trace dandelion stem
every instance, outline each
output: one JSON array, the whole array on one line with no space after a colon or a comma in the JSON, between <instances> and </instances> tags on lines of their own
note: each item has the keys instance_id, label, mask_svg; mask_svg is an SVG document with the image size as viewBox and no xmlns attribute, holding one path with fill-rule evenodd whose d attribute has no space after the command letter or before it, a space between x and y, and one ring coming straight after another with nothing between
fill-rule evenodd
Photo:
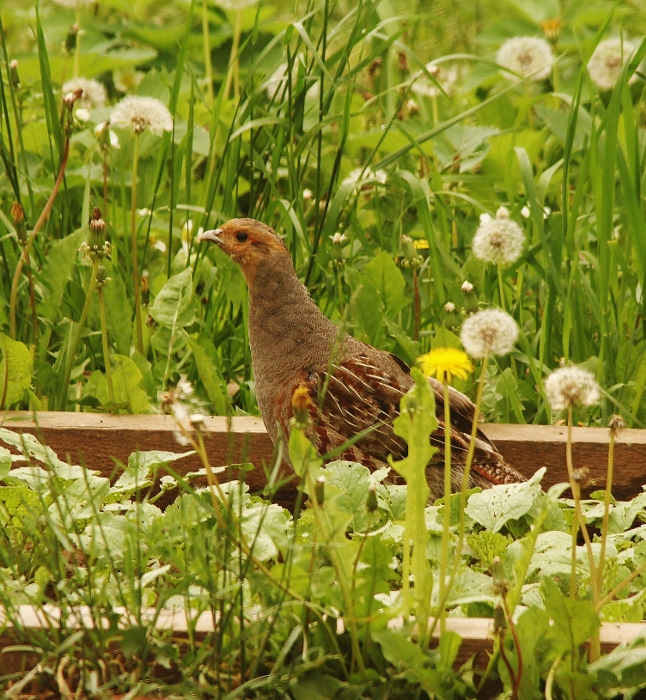
<instances>
[{"instance_id":1,"label":"dandelion stem","mask_svg":"<svg viewBox=\"0 0 646 700\"><path fill-rule=\"evenodd\" d=\"M572 455L572 407L571 403L568 407L567 427L566 460L571 489L575 506L575 517L576 527L573 526L573 567L575 567L575 558L577 534L577 530L580 529L583 537L589 562L591 591L593 604L596 608L599 602L599 593L597 573L590 539L581 507L581 499L580 486L574 474ZM600 641L598 631L591 637L590 646L590 660L594 661L600 657ZM570 587L570 594L572 598L573 589L571 580ZM571 578L575 579L575 571L573 570Z\"/></svg>"},{"instance_id":2,"label":"dandelion stem","mask_svg":"<svg viewBox=\"0 0 646 700\"><path fill-rule=\"evenodd\" d=\"M203 0L202 5L202 21L203 43L204 55L205 73L207 85L207 91L209 104L212 110L214 106L213 74L211 60L210 34L208 16L208 0Z\"/></svg>"},{"instance_id":3,"label":"dandelion stem","mask_svg":"<svg viewBox=\"0 0 646 700\"><path fill-rule=\"evenodd\" d=\"M140 289L140 279L138 265L136 215L137 205L137 180L139 149L139 135L136 130L134 133L134 147L132 177L131 196L131 239L133 278L134 291L137 345L137 349L142 355L144 351L141 312Z\"/></svg>"},{"instance_id":4,"label":"dandelion stem","mask_svg":"<svg viewBox=\"0 0 646 700\"><path fill-rule=\"evenodd\" d=\"M80 71L81 41L81 6L79 2L76 7L75 21L76 29L75 46L73 62L73 78L78 78Z\"/></svg>"},{"instance_id":5,"label":"dandelion stem","mask_svg":"<svg viewBox=\"0 0 646 700\"><path fill-rule=\"evenodd\" d=\"M224 100L228 99L229 91L233 81L234 93L234 100L237 101L239 96L239 68L238 51L241 32L242 14L242 10L235 10L235 21L233 31L232 43L224 91Z\"/></svg>"},{"instance_id":6,"label":"dandelion stem","mask_svg":"<svg viewBox=\"0 0 646 700\"><path fill-rule=\"evenodd\" d=\"M69 134L66 133L64 144L62 157L58 175L49 198L34 227L30 233L17 264L13 277L10 295L10 334L12 339L16 340L16 310L18 286L22 270L29 257L30 251L36 236L51 210L63 180L69 153Z\"/></svg>"},{"instance_id":7,"label":"dandelion stem","mask_svg":"<svg viewBox=\"0 0 646 700\"><path fill-rule=\"evenodd\" d=\"M65 368L61 393L60 410L65 410L66 408L68 393L68 389L72 368L80 338L86 322L92 298L96 285L96 281L98 264L94 262L91 275L82 312L75 331L72 336L71 342L68 346L66 356Z\"/></svg>"},{"instance_id":8,"label":"dandelion stem","mask_svg":"<svg viewBox=\"0 0 646 700\"><path fill-rule=\"evenodd\" d=\"M447 593L446 571L448 560L448 553L451 519L451 440L449 387L446 374L443 378L444 420L445 446L444 479L444 502L443 527L439 571L439 605L438 616L440 627L440 632L444 633L446 628L445 619L445 605Z\"/></svg>"},{"instance_id":9,"label":"dandelion stem","mask_svg":"<svg viewBox=\"0 0 646 700\"><path fill-rule=\"evenodd\" d=\"M103 286L97 285L97 290L99 305L102 341L105 369L109 400L111 404L115 404L115 398L112 377L111 364L108 337L104 298L103 291Z\"/></svg>"},{"instance_id":10,"label":"dandelion stem","mask_svg":"<svg viewBox=\"0 0 646 700\"><path fill-rule=\"evenodd\" d=\"M506 310L505 300L504 287L502 272L502 267L499 263L497 266L497 273L499 289L500 303L502 309Z\"/></svg>"},{"instance_id":11,"label":"dandelion stem","mask_svg":"<svg viewBox=\"0 0 646 700\"><path fill-rule=\"evenodd\" d=\"M604 508L601 532L601 545L597 575L598 573L598 590L601 591L603 584L603 575L605 563L605 557L607 541L610 507L612 495L611 493L613 480L614 450L616 431L611 429L609 439L607 474L604 501Z\"/></svg>"}]
</instances>

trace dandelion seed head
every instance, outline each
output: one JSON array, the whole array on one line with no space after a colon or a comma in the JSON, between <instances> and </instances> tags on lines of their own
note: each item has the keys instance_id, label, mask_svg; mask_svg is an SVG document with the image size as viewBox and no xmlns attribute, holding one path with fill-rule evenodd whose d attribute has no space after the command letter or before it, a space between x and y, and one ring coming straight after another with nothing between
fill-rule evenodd
<instances>
[{"instance_id":1,"label":"dandelion seed head","mask_svg":"<svg viewBox=\"0 0 646 700\"><path fill-rule=\"evenodd\" d=\"M616 83L623 65L630 55L635 46L632 41L617 39L606 39L599 43L589 61L587 66L590 77L601 90L611 90ZM633 73L629 81L632 84L638 77Z\"/></svg>"},{"instance_id":2,"label":"dandelion seed head","mask_svg":"<svg viewBox=\"0 0 646 700\"><path fill-rule=\"evenodd\" d=\"M590 406L598 403L600 396L599 387L592 373L585 369L577 366L568 366L556 370L549 375L544 383L546 394L551 406L554 411L562 411L574 406Z\"/></svg>"},{"instance_id":3,"label":"dandelion seed head","mask_svg":"<svg viewBox=\"0 0 646 700\"><path fill-rule=\"evenodd\" d=\"M508 218L508 211L504 208L500 208L495 218L480 216L480 224L472 242L472 249L475 256L483 261L498 264L511 263L516 261L522 253L525 238L522 228L513 220Z\"/></svg>"},{"instance_id":4,"label":"dandelion seed head","mask_svg":"<svg viewBox=\"0 0 646 700\"><path fill-rule=\"evenodd\" d=\"M103 84L96 80L79 77L80 78L74 78L64 83L62 89L63 93L70 93L80 89L82 92L81 96L77 103L81 107L87 109L99 107L103 106L106 102L107 98L107 93Z\"/></svg>"},{"instance_id":5,"label":"dandelion seed head","mask_svg":"<svg viewBox=\"0 0 646 700\"><path fill-rule=\"evenodd\" d=\"M458 67L454 65L448 66L431 62L426 65L426 71L435 79L436 83L429 80L427 76L422 71L417 75L411 87L411 91L416 95L426 97L435 98L441 95L443 90L447 95L451 95L455 90L460 77ZM437 87L441 85L442 91Z\"/></svg>"},{"instance_id":6,"label":"dandelion seed head","mask_svg":"<svg viewBox=\"0 0 646 700\"><path fill-rule=\"evenodd\" d=\"M342 182L342 185L352 185L356 187L359 183L366 183L369 181L375 181L379 184L385 185L387 180L387 175L386 171L380 169L374 172L370 167L353 169Z\"/></svg>"},{"instance_id":7,"label":"dandelion seed head","mask_svg":"<svg viewBox=\"0 0 646 700\"><path fill-rule=\"evenodd\" d=\"M61 7L69 9L74 9L82 7L89 6L94 4L95 0L52 0L55 4Z\"/></svg>"},{"instance_id":8,"label":"dandelion seed head","mask_svg":"<svg viewBox=\"0 0 646 700\"><path fill-rule=\"evenodd\" d=\"M503 69L503 75L512 80L517 80L521 78L527 78L532 81L539 81L548 77L554 63L554 57L549 43L543 38L525 36L523 37L515 37L504 42L498 51L496 61Z\"/></svg>"},{"instance_id":9,"label":"dandelion seed head","mask_svg":"<svg viewBox=\"0 0 646 700\"><path fill-rule=\"evenodd\" d=\"M257 5L259 0L216 0L216 5L226 10L235 11L242 10Z\"/></svg>"},{"instance_id":10,"label":"dandelion seed head","mask_svg":"<svg viewBox=\"0 0 646 700\"><path fill-rule=\"evenodd\" d=\"M514 319L502 309L490 308L477 312L464 321L460 335L461 342L468 354L475 358L484 358L487 354L500 355L509 354L518 338L519 329Z\"/></svg>"},{"instance_id":11,"label":"dandelion seed head","mask_svg":"<svg viewBox=\"0 0 646 700\"><path fill-rule=\"evenodd\" d=\"M158 135L165 131L171 131L173 127L172 117L168 109L162 102L155 98L142 96L126 96L112 110L110 121L113 126L130 127L137 133L141 133L147 129Z\"/></svg>"}]
</instances>

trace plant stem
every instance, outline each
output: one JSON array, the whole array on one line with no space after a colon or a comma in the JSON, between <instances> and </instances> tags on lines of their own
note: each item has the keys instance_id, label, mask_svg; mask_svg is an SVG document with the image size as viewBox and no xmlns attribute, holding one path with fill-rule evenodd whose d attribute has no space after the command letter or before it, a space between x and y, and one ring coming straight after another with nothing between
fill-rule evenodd
<instances>
[{"instance_id":1,"label":"plant stem","mask_svg":"<svg viewBox=\"0 0 646 700\"><path fill-rule=\"evenodd\" d=\"M414 333L413 340L419 341L421 310L421 300L419 290L419 283L416 269L412 269L413 284L414 292Z\"/></svg>"},{"instance_id":2,"label":"plant stem","mask_svg":"<svg viewBox=\"0 0 646 700\"><path fill-rule=\"evenodd\" d=\"M202 0L202 23L203 43L204 55L205 73L207 84L207 90L209 105L214 110L213 70L212 69L211 58L210 35L208 16L208 0Z\"/></svg>"},{"instance_id":3,"label":"plant stem","mask_svg":"<svg viewBox=\"0 0 646 700\"><path fill-rule=\"evenodd\" d=\"M227 72L227 76L223 95L225 100L228 98L230 87L233 80L234 92L234 101L237 102L239 95L239 68L238 53L241 31L242 11L238 9L235 12L235 20L233 32L231 51L229 61Z\"/></svg>"},{"instance_id":4,"label":"plant stem","mask_svg":"<svg viewBox=\"0 0 646 700\"><path fill-rule=\"evenodd\" d=\"M141 313L140 290L140 281L138 265L136 218L137 200L137 179L139 148L139 135L135 130L134 137L134 147L132 176L131 197L131 240L132 258L135 310L137 345L137 349L142 355L144 351Z\"/></svg>"},{"instance_id":5,"label":"plant stem","mask_svg":"<svg viewBox=\"0 0 646 700\"><path fill-rule=\"evenodd\" d=\"M76 7L75 23L77 31L76 32L76 39L73 62L73 78L78 78L80 70L81 40L81 4L79 3Z\"/></svg>"},{"instance_id":6,"label":"plant stem","mask_svg":"<svg viewBox=\"0 0 646 700\"><path fill-rule=\"evenodd\" d=\"M575 516L578 526L573 529L573 552L576 552L576 530L580 529L585 543L590 571L590 580L593 604L596 608L599 602L599 593L597 573L590 539L581 507L580 486L574 475L572 456L572 405L568 406L567 428L566 461L572 494L575 506ZM599 632L597 631L590 639L590 660L594 661L600 657L600 645ZM570 591L572 595L572 582ZM572 577L576 574L573 570ZM573 565L575 555L573 553Z\"/></svg>"},{"instance_id":7,"label":"plant stem","mask_svg":"<svg viewBox=\"0 0 646 700\"><path fill-rule=\"evenodd\" d=\"M10 334L12 339L16 340L16 312L17 294L20 277L23 267L28 260L30 251L37 234L50 212L63 180L69 153L69 135L66 133L61 163L58 175L49 198L34 227L30 233L17 264L12 282L10 297Z\"/></svg>"},{"instance_id":8,"label":"plant stem","mask_svg":"<svg viewBox=\"0 0 646 700\"><path fill-rule=\"evenodd\" d=\"M444 502L443 527L439 571L439 605L438 616L440 627L440 632L444 633L446 628L445 619L445 604L447 593L446 571L448 560L448 550L450 533L451 517L451 433L449 391L449 385L445 375L443 381L444 415L445 451L444 474Z\"/></svg>"},{"instance_id":9,"label":"plant stem","mask_svg":"<svg viewBox=\"0 0 646 700\"><path fill-rule=\"evenodd\" d=\"M600 592L603 586L603 575L605 563L605 557L607 541L610 506L612 496L611 493L613 479L614 457L614 448L616 435L616 431L611 428L609 439L608 456L607 475L604 499L604 508L601 532L601 545L597 572L598 580L597 585Z\"/></svg>"},{"instance_id":10,"label":"plant stem","mask_svg":"<svg viewBox=\"0 0 646 700\"><path fill-rule=\"evenodd\" d=\"M499 263L497 266L497 273L499 289L500 303L502 309L506 310L505 300L504 287L502 273L502 268Z\"/></svg>"},{"instance_id":11,"label":"plant stem","mask_svg":"<svg viewBox=\"0 0 646 700\"><path fill-rule=\"evenodd\" d=\"M105 369L109 400L111 404L115 404L115 398L112 380L112 374L110 356L107 327L103 289L103 286L97 286L97 290L99 305L102 341Z\"/></svg>"},{"instance_id":12,"label":"plant stem","mask_svg":"<svg viewBox=\"0 0 646 700\"><path fill-rule=\"evenodd\" d=\"M465 518L466 496L469 483L471 467L475 450L475 444L478 427L478 422L487 370L489 355L486 354L483 361L480 377L478 383L470 440L461 483L459 507L458 540L455 559L449 579L447 590L450 590L459 567L460 559L460 555L464 542L466 525L465 524Z\"/></svg>"},{"instance_id":13,"label":"plant stem","mask_svg":"<svg viewBox=\"0 0 646 700\"><path fill-rule=\"evenodd\" d=\"M99 264L95 263L92 268L91 276L86 295L85 301L80 318L78 322L76 332L73 334L71 342L67 349L64 375L61 393L60 410L65 410L67 402L68 389L72 368L80 338L86 322L92 298L96 285L97 268Z\"/></svg>"}]
</instances>

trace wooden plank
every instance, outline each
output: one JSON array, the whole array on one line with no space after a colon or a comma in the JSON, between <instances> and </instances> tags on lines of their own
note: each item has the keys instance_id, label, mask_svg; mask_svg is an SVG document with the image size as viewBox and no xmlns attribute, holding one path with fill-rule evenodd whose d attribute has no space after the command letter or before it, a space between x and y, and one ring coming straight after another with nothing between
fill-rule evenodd
<instances>
[{"instance_id":1,"label":"wooden plank","mask_svg":"<svg viewBox=\"0 0 646 700\"><path fill-rule=\"evenodd\" d=\"M23 652L10 652L11 657L7 657L4 650L16 644L29 644L31 634L60 628L62 624L60 607L46 604L40 607L25 605L17 606L10 616L0 609L0 625L3 629L0 639L0 648L4 663L3 673L12 672L9 667L28 654L33 664L38 662L37 656L29 647ZM450 618L446 619L446 628L456 632L463 639L456 664L461 665L474 655L477 668L484 668L493 649L492 619L479 618ZM215 630L214 616L211 612L189 613L190 617L183 611L148 608L141 611L141 620L159 630L172 631L174 638L188 638L189 629L193 630L191 637L200 641ZM607 653L622 643L629 643L638 638L646 636L646 623L602 623L600 630L601 651ZM94 629L97 622L105 629L111 625L107 618L98 620L88 606L79 606L66 615L64 625L69 630ZM122 630L139 623L124 607L116 608L112 612L121 616L117 624ZM388 624L391 629L400 629L403 625L403 618L395 618ZM439 628L433 633L436 640L439 636ZM339 632L343 631L343 625L338 625Z\"/></svg>"},{"instance_id":2,"label":"wooden plank","mask_svg":"<svg viewBox=\"0 0 646 700\"><path fill-rule=\"evenodd\" d=\"M183 451L174 438L175 423L171 417L158 415L132 416L63 412L47 412L36 414L21 412L6 412L2 416L0 424L9 429L36 434L62 457L68 456L72 462L86 465L106 475L114 474L117 460L124 463L134 450L153 450ZM546 466L547 470L543 483L545 487L567 480L565 461L566 427L560 426L502 425L483 424L482 428L510 464L526 476L531 476L539 467ZM262 491L266 483L266 469L270 468L275 458L273 447L260 418L235 417L230 420L220 417L208 417L205 423L205 442L212 467L249 461L256 467L244 477L253 491ZM642 484L646 484L646 430L624 430L617 439L615 450L615 476L613 494L619 500L632 498L642 491ZM585 493L604 487L605 481L609 435L607 429L574 427L573 432L573 455L575 467L587 467L591 482ZM172 465L179 472L195 471L202 466L197 457L189 457ZM293 482L276 496L276 502L286 505L293 503L297 486ZM240 472L231 468L225 478L237 478ZM289 477L289 470L285 468L282 475Z\"/></svg>"}]
</instances>

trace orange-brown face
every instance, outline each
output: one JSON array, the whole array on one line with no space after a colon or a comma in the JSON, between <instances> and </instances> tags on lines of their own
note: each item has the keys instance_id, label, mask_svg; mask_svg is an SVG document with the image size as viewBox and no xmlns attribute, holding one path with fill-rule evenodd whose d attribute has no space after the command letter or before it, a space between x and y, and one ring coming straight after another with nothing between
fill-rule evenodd
<instances>
[{"instance_id":1,"label":"orange-brown face","mask_svg":"<svg viewBox=\"0 0 646 700\"><path fill-rule=\"evenodd\" d=\"M204 232L199 235L198 240L214 242L241 267L247 283L251 285L255 277L258 266L264 261L278 255L289 255L285 245L278 235L271 228L260 222L247 218L229 220L221 228Z\"/></svg>"}]
</instances>

